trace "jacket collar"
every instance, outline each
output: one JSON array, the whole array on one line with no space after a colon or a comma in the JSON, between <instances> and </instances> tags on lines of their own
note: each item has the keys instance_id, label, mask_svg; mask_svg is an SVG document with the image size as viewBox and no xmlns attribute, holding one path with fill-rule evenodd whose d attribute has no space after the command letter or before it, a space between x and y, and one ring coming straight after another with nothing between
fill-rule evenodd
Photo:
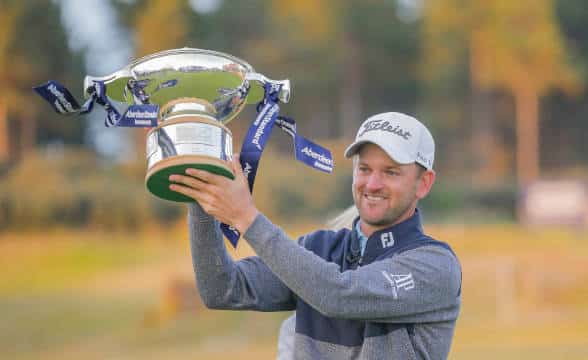
<instances>
[{"instance_id":1,"label":"jacket collar","mask_svg":"<svg viewBox=\"0 0 588 360\"><path fill-rule=\"evenodd\" d=\"M387 228L376 231L369 236L364 254L362 263L366 264L371 262L381 255L385 253L395 252L413 242L421 240L423 235L423 231L419 209L415 209L415 213L409 218L400 223L394 225ZM354 220L353 230L360 219L359 217ZM360 245L351 243L352 248L358 248ZM353 234L353 238L358 239L357 234ZM354 229L353 232L357 233Z\"/></svg>"}]
</instances>

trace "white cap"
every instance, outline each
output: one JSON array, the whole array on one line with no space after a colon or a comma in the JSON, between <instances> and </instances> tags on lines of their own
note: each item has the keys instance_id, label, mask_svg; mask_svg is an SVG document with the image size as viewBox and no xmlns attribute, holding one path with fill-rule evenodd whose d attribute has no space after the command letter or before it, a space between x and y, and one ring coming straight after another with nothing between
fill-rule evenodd
<instances>
[{"instance_id":1,"label":"white cap","mask_svg":"<svg viewBox=\"0 0 588 360\"><path fill-rule=\"evenodd\" d=\"M428 129L419 121L413 117L401 113L393 112L388 112L375 115L370 117L363 122L359 129L355 140L345 151L344 155L348 158L356 154L361 146L366 143L372 143L382 148L396 163L403 164L417 163L430 170L433 168L435 147L434 141L432 136Z\"/></svg>"}]
</instances>

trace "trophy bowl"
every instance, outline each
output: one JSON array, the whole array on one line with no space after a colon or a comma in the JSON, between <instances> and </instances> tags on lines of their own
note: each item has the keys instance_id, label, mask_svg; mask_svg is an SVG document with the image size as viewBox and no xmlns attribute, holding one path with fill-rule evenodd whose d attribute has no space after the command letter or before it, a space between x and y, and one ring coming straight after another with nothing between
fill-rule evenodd
<instances>
[{"instance_id":1,"label":"trophy bowl","mask_svg":"<svg viewBox=\"0 0 588 360\"><path fill-rule=\"evenodd\" d=\"M290 97L290 80L271 80L256 72L247 62L230 55L214 51L190 48L183 48L159 52L136 60L124 68L110 75L101 77L87 76L84 81L85 96L89 97L94 81L100 81L106 85L106 95L113 100L130 104L155 104L159 106L157 125L148 132L146 142L147 171L145 183L150 192L163 199L179 202L194 202L190 197L169 190L169 176L173 174L184 174L187 168L201 169L230 178L234 178L230 162L233 151L233 137L226 124L238 115L245 105L259 102L263 98L264 84L280 84L279 98L283 102L288 102Z\"/></svg>"}]
</instances>

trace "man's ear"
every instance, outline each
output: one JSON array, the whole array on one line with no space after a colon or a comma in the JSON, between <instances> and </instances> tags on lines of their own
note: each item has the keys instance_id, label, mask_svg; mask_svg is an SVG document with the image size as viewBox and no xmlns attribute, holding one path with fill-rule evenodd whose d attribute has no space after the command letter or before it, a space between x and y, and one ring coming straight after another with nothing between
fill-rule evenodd
<instances>
[{"instance_id":1,"label":"man's ear","mask_svg":"<svg viewBox=\"0 0 588 360\"><path fill-rule=\"evenodd\" d=\"M435 171L431 169L432 170L427 170L422 173L417 181L416 197L420 200L427 196L431 189L435 181L436 175Z\"/></svg>"}]
</instances>

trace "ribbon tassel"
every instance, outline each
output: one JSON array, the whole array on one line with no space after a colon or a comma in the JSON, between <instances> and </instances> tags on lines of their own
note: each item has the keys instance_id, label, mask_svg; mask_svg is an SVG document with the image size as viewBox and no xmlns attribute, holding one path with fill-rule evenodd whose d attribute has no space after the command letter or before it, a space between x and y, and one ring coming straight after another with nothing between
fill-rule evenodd
<instances>
[{"instance_id":1,"label":"ribbon tassel","mask_svg":"<svg viewBox=\"0 0 588 360\"><path fill-rule=\"evenodd\" d=\"M51 80L44 84L33 88L35 91L49 103L57 113L66 115L77 114L81 115L91 112L94 108L94 102L100 105L106 110L105 127L152 127L157 126L157 120L160 106L151 104L138 104L130 105L122 115L120 113L106 94L106 85L100 81L94 81L94 85L89 90L90 97L81 107L68 89L56 81Z\"/></svg>"}]
</instances>

